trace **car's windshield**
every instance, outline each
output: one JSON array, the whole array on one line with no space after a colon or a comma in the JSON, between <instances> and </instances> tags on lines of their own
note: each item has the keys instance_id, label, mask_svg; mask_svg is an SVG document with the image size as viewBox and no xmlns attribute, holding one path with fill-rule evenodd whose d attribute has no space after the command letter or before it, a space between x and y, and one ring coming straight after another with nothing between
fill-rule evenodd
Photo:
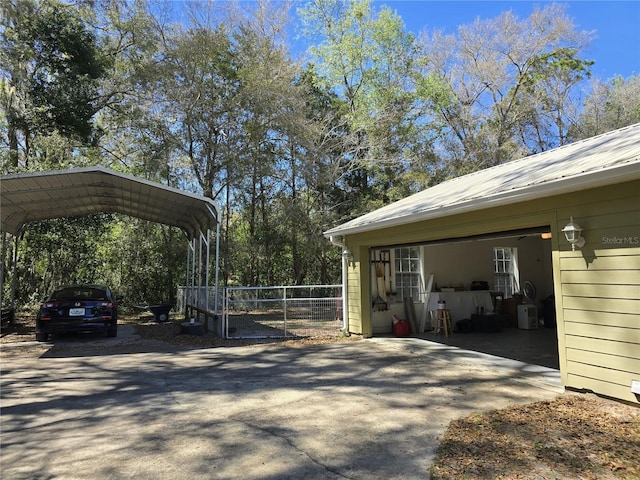
<instances>
[{"instance_id":1,"label":"car's windshield","mask_svg":"<svg viewBox=\"0 0 640 480\"><path fill-rule=\"evenodd\" d=\"M58 290L52 294L51 299L59 300L64 299L107 300L107 292L103 289L88 287L72 287Z\"/></svg>"}]
</instances>

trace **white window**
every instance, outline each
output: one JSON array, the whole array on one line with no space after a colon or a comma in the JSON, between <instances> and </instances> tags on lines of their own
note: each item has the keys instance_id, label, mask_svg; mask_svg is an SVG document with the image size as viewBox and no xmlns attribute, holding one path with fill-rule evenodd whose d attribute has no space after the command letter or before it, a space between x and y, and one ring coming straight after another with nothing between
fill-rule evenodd
<instances>
[{"instance_id":1,"label":"white window","mask_svg":"<svg viewBox=\"0 0 640 480\"><path fill-rule=\"evenodd\" d=\"M493 251L494 273L494 290L499 291L504 293L504 297L508 298L512 297L514 293L519 291L519 277L517 257L517 249L506 247L494 247Z\"/></svg>"},{"instance_id":2,"label":"white window","mask_svg":"<svg viewBox=\"0 0 640 480\"><path fill-rule=\"evenodd\" d=\"M403 301L406 297L412 297L414 301L420 301L420 295L421 275L420 268L419 247L401 247L394 250L395 263L395 276L397 295L399 301Z\"/></svg>"}]
</instances>

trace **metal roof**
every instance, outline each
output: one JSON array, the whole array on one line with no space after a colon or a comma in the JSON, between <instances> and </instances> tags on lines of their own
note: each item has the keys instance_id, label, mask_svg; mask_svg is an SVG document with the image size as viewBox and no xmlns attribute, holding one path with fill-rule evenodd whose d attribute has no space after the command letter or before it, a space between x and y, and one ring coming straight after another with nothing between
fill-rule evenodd
<instances>
[{"instance_id":1,"label":"metal roof","mask_svg":"<svg viewBox=\"0 0 640 480\"><path fill-rule=\"evenodd\" d=\"M560 147L446 181L333 228L323 233L326 237L341 236L364 232L498 206L543 198L548 196L640 179L640 123Z\"/></svg>"},{"instance_id":2,"label":"metal roof","mask_svg":"<svg viewBox=\"0 0 640 480\"><path fill-rule=\"evenodd\" d=\"M31 222L54 218L83 216L98 213L118 213L180 228L191 238L195 238L199 232L212 228L216 225L218 214L213 200L146 180L100 167L5 175L0 177L0 204L1 230L15 235L19 234L23 226Z\"/></svg>"}]
</instances>

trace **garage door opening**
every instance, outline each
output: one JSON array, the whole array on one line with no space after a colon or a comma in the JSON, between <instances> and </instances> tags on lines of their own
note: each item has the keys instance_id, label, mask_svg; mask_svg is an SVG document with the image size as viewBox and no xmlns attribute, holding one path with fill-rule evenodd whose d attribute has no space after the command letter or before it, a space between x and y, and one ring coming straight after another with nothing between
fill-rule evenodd
<instances>
[{"instance_id":1,"label":"garage door opening","mask_svg":"<svg viewBox=\"0 0 640 480\"><path fill-rule=\"evenodd\" d=\"M557 335L555 327L555 314L550 229L547 225L534 228L486 234L470 237L440 240L423 244L395 245L370 249L371 305L372 330L374 335L392 335L393 314L404 319L415 315L412 331L421 338L558 369L559 368ZM444 302L451 315L455 333L447 337L435 331L434 318L439 302ZM407 297L416 313L407 311Z\"/></svg>"}]
</instances>

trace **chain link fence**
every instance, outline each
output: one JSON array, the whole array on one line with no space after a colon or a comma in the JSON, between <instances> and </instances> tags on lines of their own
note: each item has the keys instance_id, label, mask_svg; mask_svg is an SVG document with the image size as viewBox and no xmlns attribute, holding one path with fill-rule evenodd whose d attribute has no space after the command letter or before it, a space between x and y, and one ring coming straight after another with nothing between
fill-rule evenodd
<instances>
[{"instance_id":1,"label":"chain link fence","mask_svg":"<svg viewBox=\"0 0 640 480\"><path fill-rule=\"evenodd\" d=\"M222 333L227 338L297 338L327 336L340 336L342 324L342 285L313 285L309 286L245 287L231 287L224 289L222 304Z\"/></svg>"}]
</instances>

